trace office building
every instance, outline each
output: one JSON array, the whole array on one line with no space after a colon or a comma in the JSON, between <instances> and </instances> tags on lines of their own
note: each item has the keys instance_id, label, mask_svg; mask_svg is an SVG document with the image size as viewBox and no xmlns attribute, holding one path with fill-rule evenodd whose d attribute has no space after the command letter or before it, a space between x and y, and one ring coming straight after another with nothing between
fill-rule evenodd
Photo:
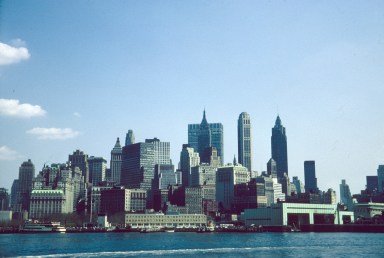
<instances>
[{"instance_id":1,"label":"office building","mask_svg":"<svg viewBox=\"0 0 384 258\"><path fill-rule=\"evenodd\" d=\"M197 166L193 167L192 166L191 173L190 182L190 186L195 187L205 185L215 185L216 183L216 178L217 166L213 166L209 164L205 164L203 163Z\"/></svg>"},{"instance_id":2,"label":"office building","mask_svg":"<svg viewBox=\"0 0 384 258\"><path fill-rule=\"evenodd\" d=\"M7 189L3 188L0 188L0 210L4 211L5 210L9 210L10 198L9 194L8 193Z\"/></svg>"},{"instance_id":3,"label":"office building","mask_svg":"<svg viewBox=\"0 0 384 258\"><path fill-rule=\"evenodd\" d=\"M379 165L377 170L378 182L378 191L382 193L383 191L384 193L383 185L384 187L384 165Z\"/></svg>"},{"instance_id":4,"label":"office building","mask_svg":"<svg viewBox=\"0 0 384 258\"><path fill-rule=\"evenodd\" d=\"M223 167L218 168L216 175L216 199L220 207L221 207L225 210L230 210L235 198L235 185L244 183L248 183L250 180L250 173L247 168L241 165L242 164L230 164Z\"/></svg>"},{"instance_id":5,"label":"office building","mask_svg":"<svg viewBox=\"0 0 384 258\"><path fill-rule=\"evenodd\" d=\"M239 163L248 168L249 171L252 171L252 141L250 114L243 112L239 115L238 122L238 157Z\"/></svg>"},{"instance_id":6,"label":"office building","mask_svg":"<svg viewBox=\"0 0 384 258\"><path fill-rule=\"evenodd\" d=\"M279 116L278 115L275 122L275 126L272 128L271 145L272 154L272 158L276 163L277 177L279 178L284 176L284 172L288 174L288 168L287 145L287 141L286 130L284 126L282 126L281 120Z\"/></svg>"},{"instance_id":7,"label":"office building","mask_svg":"<svg viewBox=\"0 0 384 258\"><path fill-rule=\"evenodd\" d=\"M189 185L190 178L191 172L191 168L196 166L200 164L200 157L198 153L199 152L195 152L194 148L190 147L190 145L188 144L183 144L183 146L182 150L180 154L180 168L182 175L182 182L181 182L184 187L188 187Z\"/></svg>"},{"instance_id":8,"label":"office building","mask_svg":"<svg viewBox=\"0 0 384 258\"><path fill-rule=\"evenodd\" d=\"M305 187L305 191L309 193L316 193L319 191L317 185L317 181L315 167L315 161L304 161L304 171Z\"/></svg>"},{"instance_id":9,"label":"office building","mask_svg":"<svg viewBox=\"0 0 384 258\"><path fill-rule=\"evenodd\" d=\"M273 176L271 177L277 178L277 167L276 162L275 160L271 158L268 162L267 165L267 169L268 175Z\"/></svg>"},{"instance_id":10,"label":"office building","mask_svg":"<svg viewBox=\"0 0 384 258\"><path fill-rule=\"evenodd\" d=\"M203 186L190 187L186 187L185 190L185 205L187 208L189 214L203 214L204 212L204 199L205 201L209 200L215 202L216 200L216 190L214 185L201 185Z\"/></svg>"},{"instance_id":11,"label":"office building","mask_svg":"<svg viewBox=\"0 0 384 258\"><path fill-rule=\"evenodd\" d=\"M346 184L346 180L344 179L342 179L342 181L340 185L340 201L341 203L346 205L349 210L352 208L352 197L349 186L350 185Z\"/></svg>"},{"instance_id":12,"label":"office building","mask_svg":"<svg viewBox=\"0 0 384 258\"><path fill-rule=\"evenodd\" d=\"M135 137L133 131L134 130L128 130L128 133L126 134L125 145L126 146L133 144L135 144Z\"/></svg>"},{"instance_id":13,"label":"office building","mask_svg":"<svg viewBox=\"0 0 384 258\"><path fill-rule=\"evenodd\" d=\"M88 155L83 152L84 151L77 150L76 151L75 150L71 156L70 154L68 160L70 163L71 168L74 172L75 167L78 167L81 171L84 178L84 182L87 183L91 182L89 180L90 175L89 174L88 159Z\"/></svg>"},{"instance_id":14,"label":"office building","mask_svg":"<svg viewBox=\"0 0 384 258\"><path fill-rule=\"evenodd\" d=\"M377 192L378 190L378 176L366 176L366 188L369 192L374 193L372 192Z\"/></svg>"},{"instance_id":15,"label":"office building","mask_svg":"<svg viewBox=\"0 0 384 258\"><path fill-rule=\"evenodd\" d=\"M90 183L95 186L102 182L106 180L106 166L107 162L104 158L92 156L88 158L89 174L89 179Z\"/></svg>"},{"instance_id":16,"label":"office building","mask_svg":"<svg viewBox=\"0 0 384 258\"><path fill-rule=\"evenodd\" d=\"M147 191L140 189L126 189L123 187L114 187L114 188L102 190L101 195L100 212L109 215L121 212L144 212L146 207Z\"/></svg>"},{"instance_id":17,"label":"office building","mask_svg":"<svg viewBox=\"0 0 384 258\"><path fill-rule=\"evenodd\" d=\"M19 183L18 198L19 210L17 211L27 211L29 210L29 206L30 196L32 189L32 182L35 175L35 169L34 165L29 158L28 161L23 162L19 169Z\"/></svg>"},{"instance_id":18,"label":"office building","mask_svg":"<svg viewBox=\"0 0 384 258\"><path fill-rule=\"evenodd\" d=\"M152 185L152 181L154 178L154 168L156 164L162 165L171 164L170 155L170 146L169 142L161 142L158 138L148 139L143 143L142 142L128 145L123 147L122 164L121 185L125 186L132 189L145 189L150 190Z\"/></svg>"},{"instance_id":19,"label":"office building","mask_svg":"<svg viewBox=\"0 0 384 258\"><path fill-rule=\"evenodd\" d=\"M168 189L168 186L178 184L177 179L177 175L175 172L174 165L168 164L156 164L154 169L155 173L154 178L154 183L152 189Z\"/></svg>"},{"instance_id":20,"label":"office building","mask_svg":"<svg viewBox=\"0 0 384 258\"><path fill-rule=\"evenodd\" d=\"M111 152L110 169L111 177L110 179L113 183L114 181L116 185L120 185L121 173L122 153L122 148L120 144L119 138L118 137L114 147Z\"/></svg>"},{"instance_id":21,"label":"office building","mask_svg":"<svg viewBox=\"0 0 384 258\"><path fill-rule=\"evenodd\" d=\"M11 189L11 200L10 198L11 210L14 211L19 211L18 207L18 203L19 185L19 179L15 179L13 182Z\"/></svg>"},{"instance_id":22,"label":"office building","mask_svg":"<svg viewBox=\"0 0 384 258\"><path fill-rule=\"evenodd\" d=\"M293 180L291 185L295 186L295 194L305 193L303 192L305 192L305 188L303 183L299 180L297 176L295 176L294 175Z\"/></svg>"},{"instance_id":23,"label":"office building","mask_svg":"<svg viewBox=\"0 0 384 258\"><path fill-rule=\"evenodd\" d=\"M209 147L211 146L216 148L221 160L221 165L224 161L224 152L223 129L223 125L220 123L208 123L206 118L205 110L204 109L203 118L201 124L188 124L188 144L197 152L199 152L201 158L205 147ZM202 134L200 137L200 150L199 147L199 139L200 131ZM208 138L207 131L211 132ZM210 145L208 146L207 142L210 142ZM208 129L206 126L208 124Z\"/></svg>"}]
</instances>

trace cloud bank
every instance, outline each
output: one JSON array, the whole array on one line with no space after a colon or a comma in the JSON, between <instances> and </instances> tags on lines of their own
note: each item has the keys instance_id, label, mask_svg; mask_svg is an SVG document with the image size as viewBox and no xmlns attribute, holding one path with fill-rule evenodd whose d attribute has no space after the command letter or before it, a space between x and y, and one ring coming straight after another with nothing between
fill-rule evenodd
<instances>
[{"instance_id":1,"label":"cloud bank","mask_svg":"<svg viewBox=\"0 0 384 258\"><path fill-rule=\"evenodd\" d=\"M4 145L5 146L0 146L0 160L14 160L18 158L17 152Z\"/></svg>"},{"instance_id":2,"label":"cloud bank","mask_svg":"<svg viewBox=\"0 0 384 258\"><path fill-rule=\"evenodd\" d=\"M44 128L36 127L26 132L27 134L31 134L37 136L38 139L47 140L64 140L74 138L78 136L80 132L75 131L70 128Z\"/></svg>"},{"instance_id":3,"label":"cloud bank","mask_svg":"<svg viewBox=\"0 0 384 258\"><path fill-rule=\"evenodd\" d=\"M30 55L28 49L24 47L20 46L21 47L14 47L0 42L0 65L6 65L20 62L20 61L29 59ZM18 41L22 42L21 40Z\"/></svg>"},{"instance_id":4,"label":"cloud bank","mask_svg":"<svg viewBox=\"0 0 384 258\"><path fill-rule=\"evenodd\" d=\"M28 118L38 116L44 116L47 112L41 108L41 107L37 105L33 105L26 103L21 104L20 105L19 100L13 99L0 99L0 115L17 117Z\"/></svg>"}]
</instances>

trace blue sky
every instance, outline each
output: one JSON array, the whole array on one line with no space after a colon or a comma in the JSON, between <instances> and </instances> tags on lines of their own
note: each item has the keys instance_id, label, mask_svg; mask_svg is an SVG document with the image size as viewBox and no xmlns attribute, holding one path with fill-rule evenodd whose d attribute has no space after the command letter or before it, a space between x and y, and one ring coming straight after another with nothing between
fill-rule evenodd
<instances>
[{"instance_id":1,"label":"blue sky","mask_svg":"<svg viewBox=\"0 0 384 258\"><path fill-rule=\"evenodd\" d=\"M340 179L345 179L355 194L365 187L365 175L375 175L378 164L384 164L384 121L383 116L384 74L384 1L47 1L0 1L0 187L10 188L13 180L18 177L18 169L23 160L32 159L38 172L47 163L65 162L69 154L78 148L93 156L102 156L108 160L117 136L124 140L127 129L133 129L137 141L155 137L171 142L171 154L174 164L178 163L182 144L187 142L187 123L200 123L205 107L208 122L221 122L224 126L225 163L231 162L237 151L237 118L244 110L251 115L253 139L253 169L259 171L266 170L266 164L271 155L270 144L271 129L278 113L287 131L288 142L289 174L304 180L303 165L304 160L315 160L319 187L323 190L332 188L339 192Z\"/></svg>"}]
</instances>

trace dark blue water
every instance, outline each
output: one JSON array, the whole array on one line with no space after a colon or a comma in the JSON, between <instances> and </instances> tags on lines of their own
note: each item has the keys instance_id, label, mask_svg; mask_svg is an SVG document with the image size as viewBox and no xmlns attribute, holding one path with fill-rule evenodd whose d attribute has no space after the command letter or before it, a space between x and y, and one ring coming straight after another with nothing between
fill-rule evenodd
<instances>
[{"instance_id":1,"label":"dark blue water","mask_svg":"<svg viewBox=\"0 0 384 258\"><path fill-rule=\"evenodd\" d=\"M282 257L384 257L384 234L346 233L213 233L202 234L192 233L151 233L147 234L133 233L94 233L70 234L10 234L0 235L0 257L19 256L70 257L171 257L184 257Z\"/></svg>"}]
</instances>

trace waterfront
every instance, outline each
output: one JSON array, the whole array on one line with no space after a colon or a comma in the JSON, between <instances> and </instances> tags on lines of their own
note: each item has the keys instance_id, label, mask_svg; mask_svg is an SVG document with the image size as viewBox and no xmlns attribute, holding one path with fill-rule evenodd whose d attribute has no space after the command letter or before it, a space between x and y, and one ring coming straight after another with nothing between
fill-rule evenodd
<instances>
[{"instance_id":1,"label":"waterfront","mask_svg":"<svg viewBox=\"0 0 384 258\"><path fill-rule=\"evenodd\" d=\"M201 256L206 257L252 257L256 256L265 257L328 257L332 256L341 257L375 257L382 256L382 247L384 240L384 234L362 233L256 233L252 234L232 233L209 233L205 234L189 233L154 233L150 234L130 233L86 233L82 234L6 234L0 235L0 257L21 256L60 257L149 257L153 256L170 257L178 256L185 257Z\"/></svg>"}]
</instances>

